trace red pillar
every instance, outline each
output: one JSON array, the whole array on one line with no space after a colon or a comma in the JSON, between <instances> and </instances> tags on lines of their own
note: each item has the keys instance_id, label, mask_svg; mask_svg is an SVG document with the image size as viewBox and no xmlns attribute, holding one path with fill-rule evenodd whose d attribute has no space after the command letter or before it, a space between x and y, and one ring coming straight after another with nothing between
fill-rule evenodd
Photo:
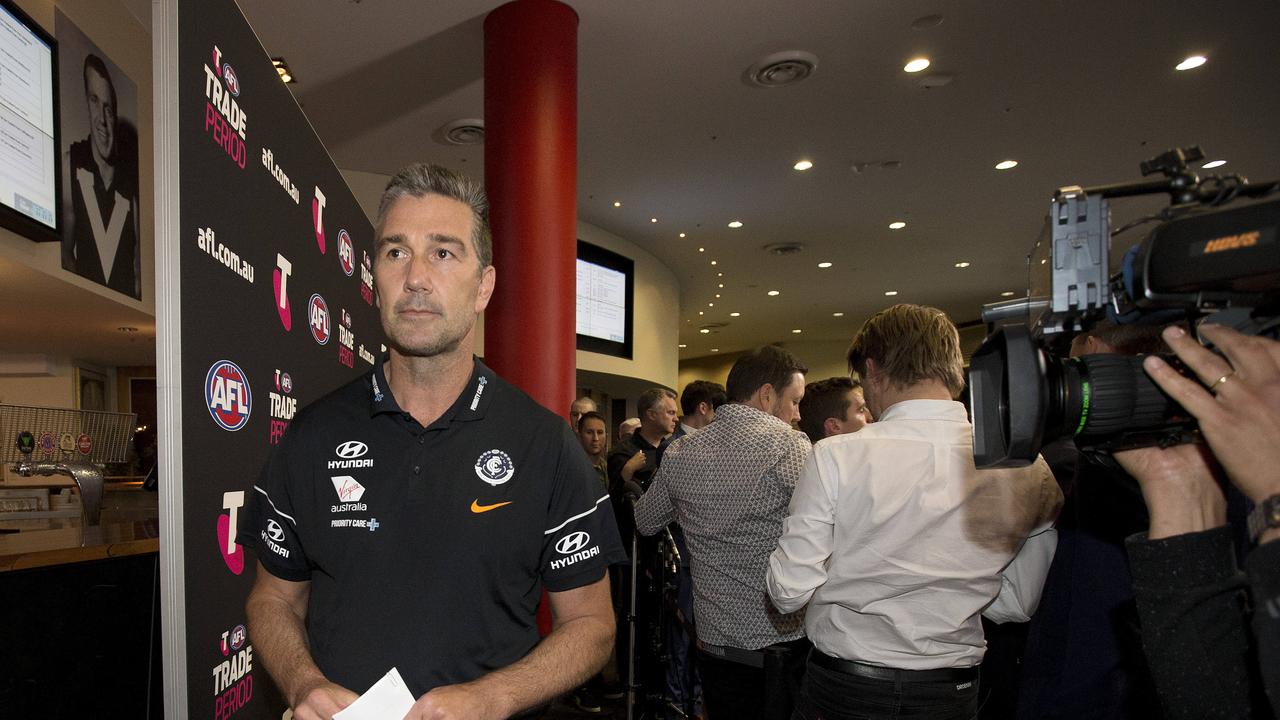
<instances>
[{"instance_id":1,"label":"red pillar","mask_svg":"<svg viewBox=\"0 0 1280 720\"><path fill-rule=\"evenodd\" d=\"M485 184L489 200L497 280L495 292L485 313L484 356L486 364L551 411L566 417L575 392L576 342L575 258L576 252L577 14L568 6L555 0L516 0L491 11L484 23ZM543 636L551 631L551 618L546 601L539 606L538 624Z\"/></svg>"},{"instance_id":2,"label":"red pillar","mask_svg":"<svg viewBox=\"0 0 1280 720\"><path fill-rule=\"evenodd\" d=\"M553 412L566 417L575 391L576 343L575 259L576 255L577 13L570 7L554 0L515 0L492 11L485 20L484 107L485 131L485 182L489 199L497 280L495 293L485 314L484 353L486 364Z\"/></svg>"}]
</instances>

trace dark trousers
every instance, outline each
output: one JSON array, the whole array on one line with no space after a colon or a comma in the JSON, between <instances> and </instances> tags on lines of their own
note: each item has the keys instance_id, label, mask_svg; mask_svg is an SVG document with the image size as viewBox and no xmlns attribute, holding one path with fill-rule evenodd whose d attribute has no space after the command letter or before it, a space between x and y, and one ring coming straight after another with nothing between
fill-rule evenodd
<instances>
[{"instance_id":1,"label":"dark trousers","mask_svg":"<svg viewBox=\"0 0 1280 720\"><path fill-rule=\"evenodd\" d=\"M971 720L978 715L978 679L975 667L970 679L963 678L944 680L919 681L911 679L911 671L900 671L897 679L874 679L832 670L810 661L805 672L799 700L791 720L893 720L925 717L931 720Z\"/></svg>"},{"instance_id":2,"label":"dark trousers","mask_svg":"<svg viewBox=\"0 0 1280 720\"><path fill-rule=\"evenodd\" d=\"M805 660L811 644L806 638L768 646L757 651L762 668L722 658L701 650L698 653L698 666L701 676L704 706L708 720L789 720L796 704L805 670Z\"/></svg>"}]
</instances>

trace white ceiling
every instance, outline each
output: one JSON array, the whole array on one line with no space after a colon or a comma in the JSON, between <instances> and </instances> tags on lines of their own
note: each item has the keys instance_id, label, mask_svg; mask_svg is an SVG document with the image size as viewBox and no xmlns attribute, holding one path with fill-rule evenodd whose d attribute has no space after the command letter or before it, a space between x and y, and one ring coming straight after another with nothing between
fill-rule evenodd
<instances>
[{"instance_id":1,"label":"white ceiling","mask_svg":"<svg viewBox=\"0 0 1280 720\"><path fill-rule=\"evenodd\" d=\"M976 320L981 305L1026 286L1025 258L1056 186L1138 180L1138 162L1174 146L1200 144L1228 170L1259 180L1280 177L1280 42L1280 4L1274 0L1174 1L947 0L762 2L758 0L575 0L579 17L579 213L582 219L639 244L672 268L680 282L682 359L779 340L847 340L864 317L895 300L937 305L961 322ZM484 149L442 145L432 135L450 120L482 116L483 20L494 1L403 2L388 0L238 0L269 53L286 57L299 82L291 87L340 168L388 174L410 161L429 160L481 176ZM769 90L747 87L743 71L768 53L804 49L820 58L815 74L799 85ZM923 89L901 66L920 54L933 60L930 70L955 76L946 87ZM1117 221L1148 213L1159 201L1116 202ZM761 247L778 242L804 243L802 254L776 258ZM1200 69L1176 73L1174 64L1197 52L1210 58ZM854 163L900 160L899 169L853 171ZM940 13L942 24L917 31L914 19ZM124 0L139 18L150 12L146 0ZM1008 157L1020 161L1017 169L998 173L992 166ZM699 324L729 323L715 334L698 334ZM802 157L815 163L805 174L790 169ZM886 227L899 218L909 225L899 232Z\"/></svg>"}]
</instances>

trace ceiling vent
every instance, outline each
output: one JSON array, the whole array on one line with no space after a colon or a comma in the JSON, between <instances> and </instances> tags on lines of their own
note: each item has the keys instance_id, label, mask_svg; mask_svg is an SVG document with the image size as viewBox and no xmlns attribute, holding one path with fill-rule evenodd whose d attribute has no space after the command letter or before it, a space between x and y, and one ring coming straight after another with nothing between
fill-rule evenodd
<instances>
[{"instance_id":1,"label":"ceiling vent","mask_svg":"<svg viewBox=\"0 0 1280 720\"><path fill-rule=\"evenodd\" d=\"M744 80L749 86L761 88L775 88L797 83L809 77L817 69L818 59L815 55L802 51L795 50L776 53L767 56L747 69L744 75Z\"/></svg>"},{"instance_id":2,"label":"ceiling vent","mask_svg":"<svg viewBox=\"0 0 1280 720\"><path fill-rule=\"evenodd\" d=\"M773 243L764 246L763 248L765 251L778 256L786 256L798 254L804 251L804 246L799 243Z\"/></svg>"},{"instance_id":3,"label":"ceiling vent","mask_svg":"<svg viewBox=\"0 0 1280 720\"><path fill-rule=\"evenodd\" d=\"M483 119L468 118L453 121L440 128L437 132L437 141L449 144L463 146L483 144L485 131Z\"/></svg>"},{"instance_id":4,"label":"ceiling vent","mask_svg":"<svg viewBox=\"0 0 1280 720\"><path fill-rule=\"evenodd\" d=\"M952 82L955 78L954 74L939 72L932 72L916 79L917 85L922 88L928 89L946 86Z\"/></svg>"}]
</instances>

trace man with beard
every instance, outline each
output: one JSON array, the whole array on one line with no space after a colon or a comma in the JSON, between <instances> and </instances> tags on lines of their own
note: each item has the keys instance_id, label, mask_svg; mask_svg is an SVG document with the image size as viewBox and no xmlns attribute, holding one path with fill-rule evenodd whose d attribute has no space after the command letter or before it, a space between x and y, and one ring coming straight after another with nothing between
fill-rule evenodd
<instances>
[{"instance_id":1,"label":"man with beard","mask_svg":"<svg viewBox=\"0 0 1280 720\"><path fill-rule=\"evenodd\" d=\"M568 424L489 370L473 355L476 319L489 302L495 283L485 195L479 184L439 167L418 164L402 169L390 182L379 205L373 283L390 354L370 372L299 412L254 489L240 541L258 552L257 578L246 607L254 647L299 720L332 717L394 666L417 700L408 718L498 718L536 716L549 700L581 684L604 665L614 634L605 567L623 556L607 499ZM545 586L555 629L540 642L534 612Z\"/></svg>"},{"instance_id":2,"label":"man with beard","mask_svg":"<svg viewBox=\"0 0 1280 720\"><path fill-rule=\"evenodd\" d=\"M89 136L71 145L68 152L69 173L64 191L72 199L62 246L62 267L132 297L140 298L139 208L138 204L136 154L121 149L122 125L118 123L116 91L105 62L91 53L84 60L83 78L90 128Z\"/></svg>"}]
</instances>

